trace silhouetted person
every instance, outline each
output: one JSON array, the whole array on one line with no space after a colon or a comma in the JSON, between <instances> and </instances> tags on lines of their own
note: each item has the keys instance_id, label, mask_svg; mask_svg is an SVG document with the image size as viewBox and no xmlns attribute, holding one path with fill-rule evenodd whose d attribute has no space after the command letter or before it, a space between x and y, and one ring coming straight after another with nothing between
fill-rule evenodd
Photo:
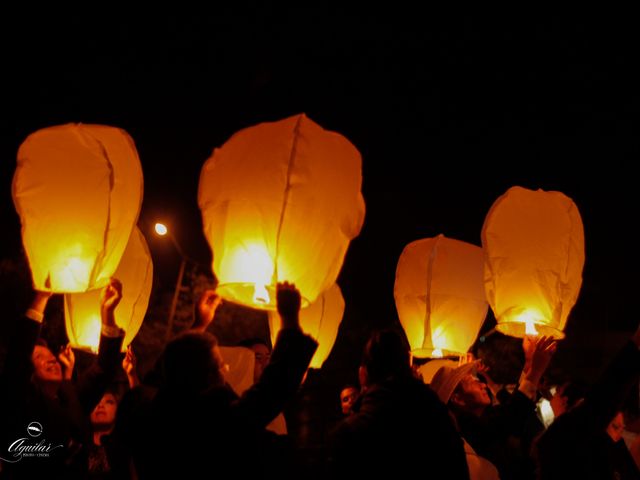
<instances>
[{"instance_id":1,"label":"silhouetted person","mask_svg":"<svg viewBox=\"0 0 640 480\"><path fill-rule=\"evenodd\" d=\"M299 324L300 295L293 285L284 283L277 286L277 302L282 324L270 361L259 380L239 397L224 381L223 362L214 336L203 332L190 331L177 337L168 344L164 353L164 383L157 393L136 389L129 392L121 404L114 436L132 456L133 466L140 478L194 478L209 474L214 475L236 472L240 476L255 476L273 475L264 469L271 459L265 458L261 449L267 425L294 394L315 351L316 341L302 333Z\"/></svg>"},{"instance_id":2,"label":"silhouetted person","mask_svg":"<svg viewBox=\"0 0 640 480\"><path fill-rule=\"evenodd\" d=\"M539 478L544 480L573 478L601 480L612 479L639 478L631 473L619 469L619 465L611 455L611 437L606 433L606 429L621 409L625 399L640 374L640 327L630 341L626 344L607 368L599 380L587 394L584 400L557 418L536 443L539 472Z\"/></svg>"},{"instance_id":3,"label":"silhouetted person","mask_svg":"<svg viewBox=\"0 0 640 480\"><path fill-rule=\"evenodd\" d=\"M360 376L363 389L353 408L354 413L343 420L332 433L330 468L333 477L359 478L369 476L376 478L383 472L391 472L399 478L409 475L420 475L416 478L469 479L462 440L457 433L445 407L430 388L414 376L410 364L409 353L400 336L391 330L373 333L366 345L360 370Z\"/></svg>"}]
</instances>

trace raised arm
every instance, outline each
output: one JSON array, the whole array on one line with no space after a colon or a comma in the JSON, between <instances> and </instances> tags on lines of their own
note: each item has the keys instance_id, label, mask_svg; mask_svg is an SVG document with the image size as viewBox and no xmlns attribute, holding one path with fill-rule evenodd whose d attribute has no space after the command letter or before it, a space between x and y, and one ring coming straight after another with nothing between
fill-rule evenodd
<instances>
[{"instance_id":1,"label":"raised arm","mask_svg":"<svg viewBox=\"0 0 640 480\"><path fill-rule=\"evenodd\" d=\"M300 294L295 285L284 282L277 285L277 293L278 311L282 319L281 326L270 360L258 382L245 392L235 405L238 418L259 428L266 426L284 407L287 401L293 397L300 384L317 346L317 342L302 332L299 323Z\"/></svg>"},{"instance_id":2,"label":"raised arm","mask_svg":"<svg viewBox=\"0 0 640 480\"><path fill-rule=\"evenodd\" d=\"M77 387L83 409L88 413L97 405L108 386L114 379L121 362L120 351L125 332L116 325L115 318L115 310L122 297L122 283L116 279L111 279L101 292L101 312L102 326L98 357L97 361L78 379Z\"/></svg>"},{"instance_id":3,"label":"raised arm","mask_svg":"<svg viewBox=\"0 0 640 480\"><path fill-rule=\"evenodd\" d=\"M9 343L3 376L5 380L15 392L22 392L29 383L33 369L31 359L32 353L40 334L41 327L44 319L44 313L52 292L36 291L33 299L23 318L14 323Z\"/></svg>"}]
</instances>

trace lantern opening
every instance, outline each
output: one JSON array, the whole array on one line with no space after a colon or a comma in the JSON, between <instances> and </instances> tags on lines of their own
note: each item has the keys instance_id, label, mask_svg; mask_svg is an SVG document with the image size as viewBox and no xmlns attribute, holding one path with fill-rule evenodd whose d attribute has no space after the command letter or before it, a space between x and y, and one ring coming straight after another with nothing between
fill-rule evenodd
<instances>
[{"instance_id":1,"label":"lantern opening","mask_svg":"<svg viewBox=\"0 0 640 480\"><path fill-rule=\"evenodd\" d=\"M528 335L537 336L538 332L535 327L535 323L531 320L526 320L525 323L525 334Z\"/></svg>"},{"instance_id":2,"label":"lantern opening","mask_svg":"<svg viewBox=\"0 0 640 480\"><path fill-rule=\"evenodd\" d=\"M224 284L219 284L217 288L217 292L224 300L261 310L277 310L277 302L275 285L268 285L257 283L226 283ZM306 308L310 303L308 299L303 296L301 298L301 308Z\"/></svg>"},{"instance_id":3,"label":"lantern opening","mask_svg":"<svg viewBox=\"0 0 640 480\"><path fill-rule=\"evenodd\" d=\"M411 354L413 358L419 359L438 358L436 359L447 358L454 358L456 359L465 353L444 349L438 348L420 348L411 350Z\"/></svg>"},{"instance_id":4,"label":"lantern opening","mask_svg":"<svg viewBox=\"0 0 640 480\"><path fill-rule=\"evenodd\" d=\"M259 304L270 304L270 297L265 285L255 284L254 287L254 292L253 299L254 303Z\"/></svg>"}]
</instances>

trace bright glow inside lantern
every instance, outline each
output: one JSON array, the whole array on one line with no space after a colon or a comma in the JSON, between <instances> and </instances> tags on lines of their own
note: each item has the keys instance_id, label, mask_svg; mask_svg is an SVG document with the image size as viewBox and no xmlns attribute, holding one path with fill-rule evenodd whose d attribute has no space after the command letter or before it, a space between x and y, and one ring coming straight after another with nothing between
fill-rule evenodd
<instances>
[{"instance_id":1,"label":"bright glow inside lantern","mask_svg":"<svg viewBox=\"0 0 640 480\"><path fill-rule=\"evenodd\" d=\"M359 234L364 218L364 203L361 193L361 158L354 146L341 135L323 129L303 114L276 122L265 123L240 131L233 136L207 160L201 172L198 199L203 218L204 233L213 251L213 270L219 281L218 291L222 298L255 308L272 310L276 308L275 287L278 282L287 281L294 283L301 293L303 308L313 302L336 281L350 241Z\"/></svg>"},{"instance_id":2,"label":"bright glow inside lantern","mask_svg":"<svg viewBox=\"0 0 640 480\"><path fill-rule=\"evenodd\" d=\"M150 254L143 236L137 226L132 233L121 261L114 275L123 283L123 297L115 311L115 318L117 325L125 330L125 338L123 342L123 352L132 341L140 328L146 312L151 290L153 278L153 268ZM65 320L68 337L72 347L97 352L99 344L101 327L100 308L100 300L101 290L97 289L86 292L65 294Z\"/></svg>"},{"instance_id":3,"label":"bright glow inside lantern","mask_svg":"<svg viewBox=\"0 0 640 480\"><path fill-rule=\"evenodd\" d=\"M577 208L571 199L559 192L534 191L518 187L512 187L494 203L486 217L482 233L482 240L485 253L484 275L486 295L497 320L497 330L508 335L519 337L537 334L561 339L570 312L576 302L582 282L582 270L584 263L584 238L582 222Z\"/></svg>"},{"instance_id":4,"label":"bright glow inside lantern","mask_svg":"<svg viewBox=\"0 0 640 480\"><path fill-rule=\"evenodd\" d=\"M482 281L483 253L478 246L440 236L416 241L405 247L398 262L394 292L394 296L400 320L410 345L412 355L417 358L424 357L438 358L465 354L474 342L488 310Z\"/></svg>"},{"instance_id":5,"label":"bright glow inside lantern","mask_svg":"<svg viewBox=\"0 0 640 480\"><path fill-rule=\"evenodd\" d=\"M29 262L34 286L38 290L58 292L81 292L105 286L116 269L138 215L142 199L142 171L134 143L125 131L116 128L97 125L69 124L40 130L28 136L19 149L13 183L13 200L22 224L22 239Z\"/></svg>"},{"instance_id":6,"label":"bright glow inside lantern","mask_svg":"<svg viewBox=\"0 0 640 480\"><path fill-rule=\"evenodd\" d=\"M300 324L303 331L313 337L318 343L318 347L310 363L310 368L320 368L331 352L337 336L339 327L343 317L345 306L344 298L338 285L334 284L330 289L323 293L316 302L300 312ZM281 323L277 312L269 312L269 322L272 344L275 344Z\"/></svg>"}]
</instances>

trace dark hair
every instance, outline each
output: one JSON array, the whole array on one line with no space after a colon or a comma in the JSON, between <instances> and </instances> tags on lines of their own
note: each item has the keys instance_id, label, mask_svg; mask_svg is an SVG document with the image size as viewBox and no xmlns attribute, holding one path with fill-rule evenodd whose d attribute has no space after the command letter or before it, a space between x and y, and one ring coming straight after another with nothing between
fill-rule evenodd
<instances>
[{"instance_id":1,"label":"dark hair","mask_svg":"<svg viewBox=\"0 0 640 480\"><path fill-rule=\"evenodd\" d=\"M408 349L399 334L392 330L381 330L373 333L367 343L365 347L362 361L362 365L366 368L369 381L373 383L383 380L390 377L405 376L412 376L411 371L409 353Z\"/></svg>"},{"instance_id":2,"label":"dark hair","mask_svg":"<svg viewBox=\"0 0 640 480\"><path fill-rule=\"evenodd\" d=\"M34 348L36 346L46 347L45 348L51 349L50 348L46 340L42 338L37 338L35 342Z\"/></svg>"},{"instance_id":3,"label":"dark hair","mask_svg":"<svg viewBox=\"0 0 640 480\"><path fill-rule=\"evenodd\" d=\"M238 345L243 347L250 348L258 344L266 346L271 352L272 348L269 342L265 341L263 338L253 337L251 338L245 339L239 342Z\"/></svg>"},{"instance_id":4,"label":"dark hair","mask_svg":"<svg viewBox=\"0 0 640 480\"><path fill-rule=\"evenodd\" d=\"M218 343L216 337L208 333L188 332L180 335L170 342L165 349L163 360L163 371L167 387L193 393L201 391L221 380L218 362L211 351Z\"/></svg>"}]
</instances>

